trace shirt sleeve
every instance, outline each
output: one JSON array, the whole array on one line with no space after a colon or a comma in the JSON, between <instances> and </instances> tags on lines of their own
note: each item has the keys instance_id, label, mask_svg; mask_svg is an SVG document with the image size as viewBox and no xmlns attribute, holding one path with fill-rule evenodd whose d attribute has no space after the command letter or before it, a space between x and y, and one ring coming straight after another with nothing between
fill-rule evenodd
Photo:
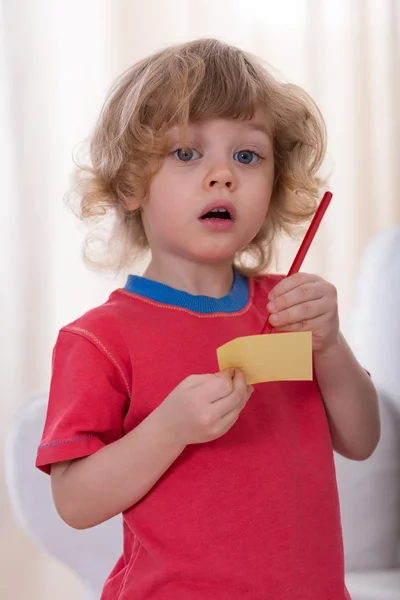
<instances>
[{"instance_id":1,"label":"shirt sleeve","mask_svg":"<svg viewBox=\"0 0 400 600\"><path fill-rule=\"evenodd\" d=\"M129 392L123 372L115 357L96 339L67 330L61 330L53 352L52 374L47 412L43 434L37 453L36 466L45 473L50 473L50 467L52 463L80 458L91 454L122 437L124 416L129 405Z\"/></svg>"}]
</instances>

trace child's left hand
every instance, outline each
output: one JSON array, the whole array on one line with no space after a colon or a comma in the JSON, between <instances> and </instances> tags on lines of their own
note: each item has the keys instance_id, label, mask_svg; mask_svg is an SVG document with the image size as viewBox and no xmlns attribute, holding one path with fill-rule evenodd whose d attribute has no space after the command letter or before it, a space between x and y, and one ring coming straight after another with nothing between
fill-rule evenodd
<instances>
[{"instance_id":1,"label":"child's left hand","mask_svg":"<svg viewBox=\"0 0 400 600\"><path fill-rule=\"evenodd\" d=\"M296 273L280 281L269 293L267 309L270 313L269 322L277 331L295 332L300 331L312 331L313 350L317 352L324 351L338 340L339 326L337 295L336 288L330 283L315 275L303 273Z\"/></svg>"}]
</instances>

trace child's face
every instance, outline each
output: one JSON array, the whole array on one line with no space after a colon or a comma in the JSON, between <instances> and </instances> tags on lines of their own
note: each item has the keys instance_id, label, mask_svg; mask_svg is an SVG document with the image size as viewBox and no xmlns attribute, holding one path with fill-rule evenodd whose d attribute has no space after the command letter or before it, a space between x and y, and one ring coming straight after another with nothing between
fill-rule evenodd
<instances>
[{"instance_id":1,"label":"child's face","mask_svg":"<svg viewBox=\"0 0 400 600\"><path fill-rule=\"evenodd\" d=\"M260 112L250 121L217 119L189 125L186 137L186 149L181 149L179 127L169 130L167 153L159 170L151 181L148 200L142 207L143 222L154 260L167 255L204 263L225 261L231 263L236 252L246 246L260 230L267 213L274 181L274 161L272 136L269 132L268 117ZM219 208L229 212L219 213L222 218L208 211Z\"/></svg>"}]
</instances>

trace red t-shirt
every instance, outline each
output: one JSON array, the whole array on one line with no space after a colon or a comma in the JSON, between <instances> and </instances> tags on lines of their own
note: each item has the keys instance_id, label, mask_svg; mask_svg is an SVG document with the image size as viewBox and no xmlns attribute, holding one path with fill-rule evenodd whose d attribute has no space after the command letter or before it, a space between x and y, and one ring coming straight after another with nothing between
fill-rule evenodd
<instances>
[{"instance_id":1,"label":"red t-shirt","mask_svg":"<svg viewBox=\"0 0 400 600\"><path fill-rule=\"evenodd\" d=\"M222 437L209 443L189 446L141 501L124 513L124 543L122 555L105 585L101 600L344 600L349 598L344 581L343 548L332 444L326 414L317 383L312 382L276 382L259 384L234 426ZM117 440L138 425L183 379L192 374L218 372L216 348L236 337L260 333L267 317L266 306L268 293L278 280L272 276L249 282L247 303L242 309L232 312L201 312L147 298L125 290L113 291L108 301L61 330L54 352L53 371L46 424L37 457L37 466L48 473L51 463L86 456Z\"/></svg>"}]
</instances>

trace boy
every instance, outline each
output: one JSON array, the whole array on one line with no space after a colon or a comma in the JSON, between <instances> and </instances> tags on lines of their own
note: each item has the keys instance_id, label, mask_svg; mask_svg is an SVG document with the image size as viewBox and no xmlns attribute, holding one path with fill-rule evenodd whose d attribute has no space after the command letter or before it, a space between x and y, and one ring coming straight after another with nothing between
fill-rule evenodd
<instances>
[{"instance_id":1,"label":"boy","mask_svg":"<svg viewBox=\"0 0 400 600\"><path fill-rule=\"evenodd\" d=\"M201 40L166 49L140 62L122 76L104 106L91 141L91 166L79 170L78 189L83 219L111 212L115 217L104 265L129 264L137 252L150 247L152 257L144 277L130 276L124 289L115 291L106 303L92 310L61 330L54 352L53 371L47 419L36 466L51 474L55 504L62 518L74 528L89 528L121 512L124 519L124 552L105 584L102 600L329 600L346 599L341 528L332 449L358 461L371 455L379 439L379 418L375 388L340 334L335 287L316 276L301 273L285 278L266 274L277 233L305 220L313 213L321 184L316 174L324 155L324 127L321 115L309 97L297 87L276 82L254 58L237 49L214 40ZM274 382L248 386L241 371L218 373L215 349L235 337L260 333L268 317L276 331L312 330L315 374L312 382Z\"/></svg>"}]
</instances>

